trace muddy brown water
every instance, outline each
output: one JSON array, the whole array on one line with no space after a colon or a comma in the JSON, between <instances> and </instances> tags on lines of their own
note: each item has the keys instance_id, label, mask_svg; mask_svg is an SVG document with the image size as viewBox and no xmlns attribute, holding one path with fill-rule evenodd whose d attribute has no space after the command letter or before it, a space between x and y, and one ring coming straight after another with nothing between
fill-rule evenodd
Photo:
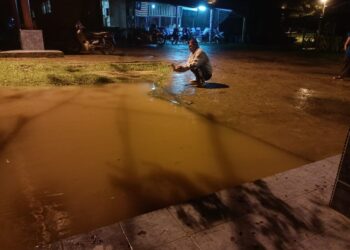
<instances>
[{"instance_id":1,"label":"muddy brown water","mask_svg":"<svg viewBox=\"0 0 350 250\"><path fill-rule=\"evenodd\" d=\"M195 114L180 106L146 95L153 88L149 83L83 88L24 89L18 90L2 89L0 96L0 220L1 227L0 244L5 249L23 249L41 245L74 234L80 233L149 211L245 182L253 180L305 164L305 161L253 138L226 128Z\"/></svg>"}]
</instances>

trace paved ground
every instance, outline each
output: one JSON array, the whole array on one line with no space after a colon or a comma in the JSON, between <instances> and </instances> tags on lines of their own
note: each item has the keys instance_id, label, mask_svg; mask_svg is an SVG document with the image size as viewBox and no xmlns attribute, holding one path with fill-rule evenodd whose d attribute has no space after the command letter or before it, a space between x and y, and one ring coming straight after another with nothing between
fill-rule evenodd
<instances>
[{"instance_id":1,"label":"paved ground","mask_svg":"<svg viewBox=\"0 0 350 250\"><path fill-rule=\"evenodd\" d=\"M339 155L282 173L234 188L227 190L223 190L203 198L193 200L187 203L173 206L149 213L83 234L66 239L47 247L47 249L67 250L72 249L132 249L136 250L155 249L209 250L252 249L325 249L350 249L350 220L328 207L340 157Z\"/></svg>"}]
</instances>

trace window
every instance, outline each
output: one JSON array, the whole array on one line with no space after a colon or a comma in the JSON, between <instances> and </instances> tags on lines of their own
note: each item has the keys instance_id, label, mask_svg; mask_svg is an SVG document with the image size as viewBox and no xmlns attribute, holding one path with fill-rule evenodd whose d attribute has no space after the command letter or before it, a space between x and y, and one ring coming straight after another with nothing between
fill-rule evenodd
<instances>
[{"instance_id":1,"label":"window","mask_svg":"<svg viewBox=\"0 0 350 250\"><path fill-rule=\"evenodd\" d=\"M50 0L45 0L47 1L43 1L42 4L42 13L46 15L47 14L48 14L52 13L51 4Z\"/></svg>"}]
</instances>

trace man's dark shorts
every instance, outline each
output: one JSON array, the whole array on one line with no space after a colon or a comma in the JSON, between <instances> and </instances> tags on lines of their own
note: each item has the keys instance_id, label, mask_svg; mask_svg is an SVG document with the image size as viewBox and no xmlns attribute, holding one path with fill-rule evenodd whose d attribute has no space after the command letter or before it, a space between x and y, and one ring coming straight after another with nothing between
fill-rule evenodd
<instances>
[{"instance_id":1,"label":"man's dark shorts","mask_svg":"<svg viewBox=\"0 0 350 250\"><path fill-rule=\"evenodd\" d=\"M212 76L212 74L204 69L203 67L198 67L200 68L194 68L190 70L194 73L194 74L196 77L196 79L203 79L205 81L209 80Z\"/></svg>"}]
</instances>

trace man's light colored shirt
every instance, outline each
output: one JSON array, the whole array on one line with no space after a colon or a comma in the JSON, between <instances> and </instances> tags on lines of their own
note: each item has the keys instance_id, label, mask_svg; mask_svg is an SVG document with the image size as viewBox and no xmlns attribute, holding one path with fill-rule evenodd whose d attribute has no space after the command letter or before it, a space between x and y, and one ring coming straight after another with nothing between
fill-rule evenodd
<instances>
[{"instance_id":1,"label":"man's light colored shirt","mask_svg":"<svg viewBox=\"0 0 350 250\"><path fill-rule=\"evenodd\" d=\"M189 57L185 66L186 67L190 68L197 67L204 68L202 69L209 73L212 74L212 67L209 58L205 52L200 48L199 48L193 53L191 53Z\"/></svg>"}]
</instances>

